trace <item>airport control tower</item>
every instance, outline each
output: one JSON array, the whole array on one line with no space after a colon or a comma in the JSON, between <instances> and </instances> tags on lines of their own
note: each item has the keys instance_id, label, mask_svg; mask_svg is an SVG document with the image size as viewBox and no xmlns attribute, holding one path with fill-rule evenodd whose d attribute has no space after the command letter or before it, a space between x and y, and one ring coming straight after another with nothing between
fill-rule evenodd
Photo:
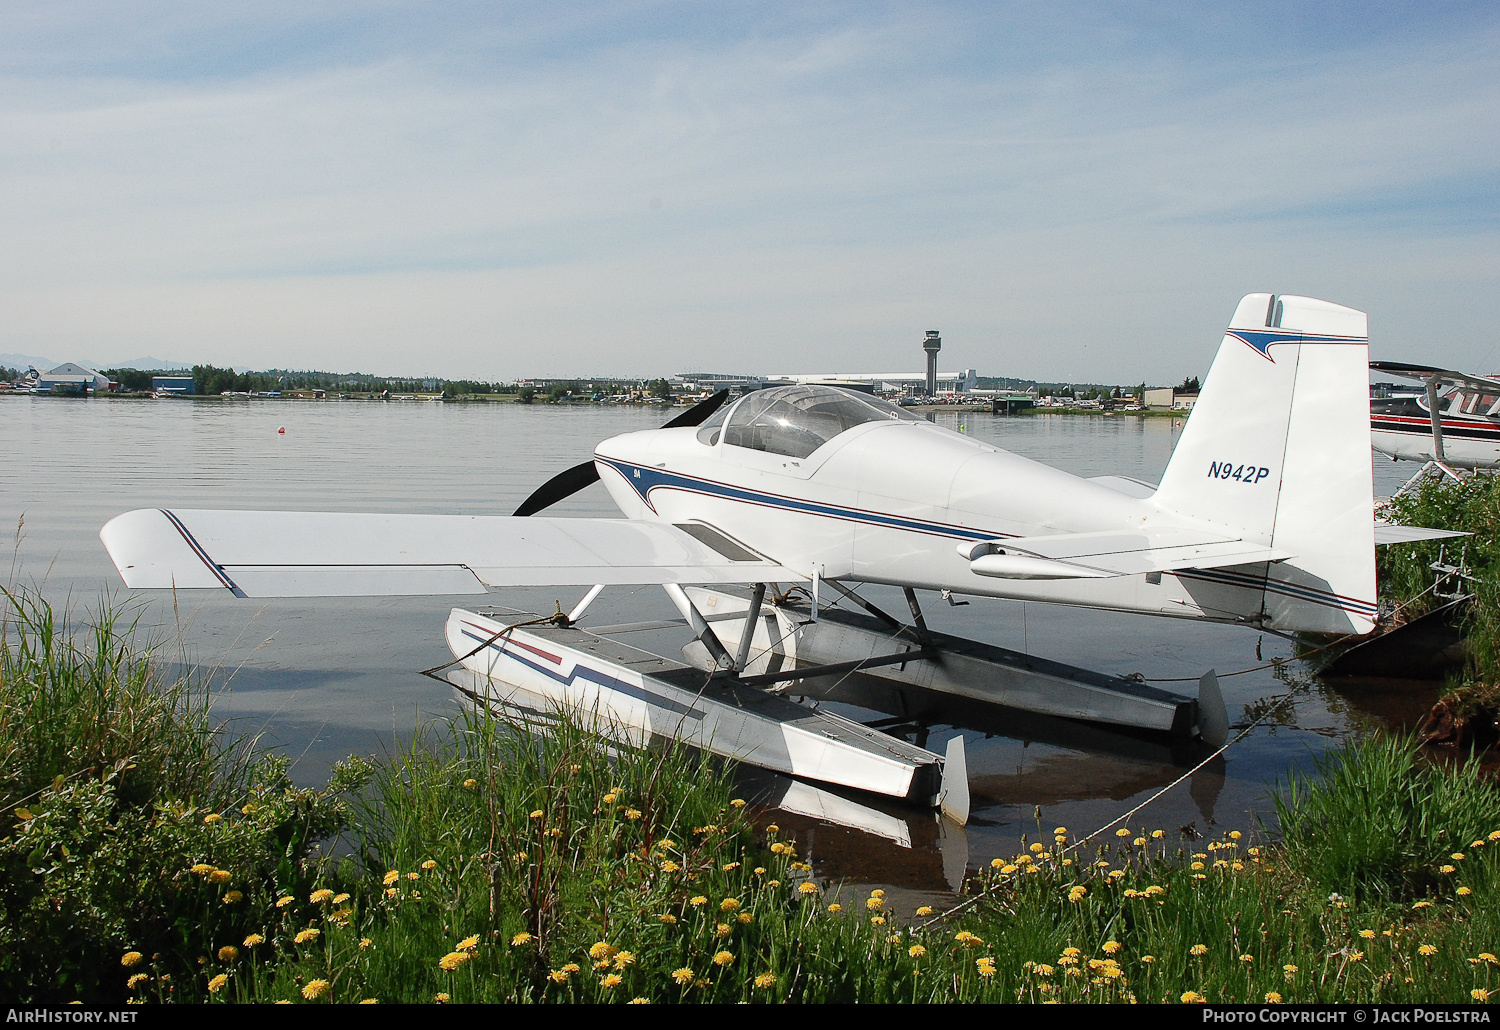
<instances>
[{"instance_id":1,"label":"airport control tower","mask_svg":"<svg viewBox=\"0 0 1500 1030\"><path fill-rule=\"evenodd\" d=\"M926 395L931 397L936 395L937 383L937 367L938 353L941 347L941 339L938 330L927 330L922 346L927 355L926 374Z\"/></svg>"}]
</instances>

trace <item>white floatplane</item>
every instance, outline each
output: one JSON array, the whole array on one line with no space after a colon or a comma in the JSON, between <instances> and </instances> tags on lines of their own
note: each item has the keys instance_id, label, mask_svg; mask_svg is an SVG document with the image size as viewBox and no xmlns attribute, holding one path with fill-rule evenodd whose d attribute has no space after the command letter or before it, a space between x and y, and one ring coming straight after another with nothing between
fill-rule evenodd
<instances>
[{"instance_id":1,"label":"white floatplane","mask_svg":"<svg viewBox=\"0 0 1500 1030\"><path fill-rule=\"evenodd\" d=\"M1375 450L1396 460L1418 461L1466 469L1500 468L1500 379L1427 366L1387 361L1370 362L1372 370L1422 382L1424 388L1371 400L1372 442Z\"/></svg>"},{"instance_id":2,"label":"white floatplane","mask_svg":"<svg viewBox=\"0 0 1500 1030\"><path fill-rule=\"evenodd\" d=\"M710 399L659 430L631 433L600 442L592 459L553 478L510 517L138 509L113 519L100 534L128 587L221 588L245 597L481 593L492 587L571 585L590 588L568 616L522 626L458 608L451 613L446 636L462 667L449 678L491 702L595 714L625 738L667 736L799 777L940 805L962 821L968 806L960 736L944 756L792 700L809 678L868 672L902 689L934 691L1092 722L1221 740L1228 726L1211 671L1194 698L928 631L914 591L1030 600L1259 627L1280 632L1363 633L1375 626L1376 596L1366 314L1317 299L1261 293L1242 299L1159 486L1119 477L1079 478L940 427L892 404L835 388L802 384ZM694 634L683 663L640 652L617 639L642 624L583 630L576 622L605 586L661 584ZM625 519L549 518L535 513L600 478ZM856 592L862 583L903 587L912 618L899 620ZM1427 533L1383 526L1380 542L1422 538ZM835 594L869 614L830 609Z\"/></svg>"}]
</instances>

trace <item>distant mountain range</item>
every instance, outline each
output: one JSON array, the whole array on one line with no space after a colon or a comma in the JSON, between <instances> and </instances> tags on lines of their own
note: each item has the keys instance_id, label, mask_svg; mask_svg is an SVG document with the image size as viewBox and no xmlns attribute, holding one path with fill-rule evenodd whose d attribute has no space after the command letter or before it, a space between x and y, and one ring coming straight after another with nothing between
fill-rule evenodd
<instances>
[{"instance_id":1,"label":"distant mountain range","mask_svg":"<svg viewBox=\"0 0 1500 1030\"><path fill-rule=\"evenodd\" d=\"M192 366L183 362L157 358L152 356L144 356L123 361L102 363L78 359L78 364L97 370L112 368L130 368L145 371L188 369ZM65 362L42 356L13 353L0 354L0 367L16 368L23 371L29 366L33 366L43 373Z\"/></svg>"}]
</instances>

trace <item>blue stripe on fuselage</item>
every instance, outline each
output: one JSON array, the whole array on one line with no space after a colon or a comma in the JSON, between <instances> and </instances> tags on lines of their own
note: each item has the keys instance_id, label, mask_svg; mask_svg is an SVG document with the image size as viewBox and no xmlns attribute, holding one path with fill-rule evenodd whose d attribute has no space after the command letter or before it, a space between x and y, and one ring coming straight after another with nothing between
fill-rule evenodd
<instances>
[{"instance_id":1,"label":"blue stripe on fuselage","mask_svg":"<svg viewBox=\"0 0 1500 1030\"><path fill-rule=\"evenodd\" d=\"M636 465L596 455L596 459L615 469L653 511L657 511L650 498L651 492L658 489L676 490L812 515L963 540L990 540L1014 535L902 517L740 488L716 481L681 475L650 467Z\"/></svg>"}]
</instances>

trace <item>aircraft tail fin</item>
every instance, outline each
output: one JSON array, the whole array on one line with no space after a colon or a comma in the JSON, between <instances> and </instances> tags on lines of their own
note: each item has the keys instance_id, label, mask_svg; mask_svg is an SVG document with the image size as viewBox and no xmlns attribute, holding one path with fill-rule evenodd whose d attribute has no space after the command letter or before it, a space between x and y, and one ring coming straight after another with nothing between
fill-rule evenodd
<instances>
[{"instance_id":1,"label":"aircraft tail fin","mask_svg":"<svg viewBox=\"0 0 1500 1030\"><path fill-rule=\"evenodd\" d=\"M1164 511L1237 532L1244 539L1296 556L1285 561L1227 569L1195 570L1180 574L1191 591L1217 591L1213 606L1233 610L1275 629L1315 632L1366 632L1373 627L1376 601L1366 313L1320 300L1260 293L1246 296L1239 304L1153 500Z\"/></svg>"}]
</instances>

